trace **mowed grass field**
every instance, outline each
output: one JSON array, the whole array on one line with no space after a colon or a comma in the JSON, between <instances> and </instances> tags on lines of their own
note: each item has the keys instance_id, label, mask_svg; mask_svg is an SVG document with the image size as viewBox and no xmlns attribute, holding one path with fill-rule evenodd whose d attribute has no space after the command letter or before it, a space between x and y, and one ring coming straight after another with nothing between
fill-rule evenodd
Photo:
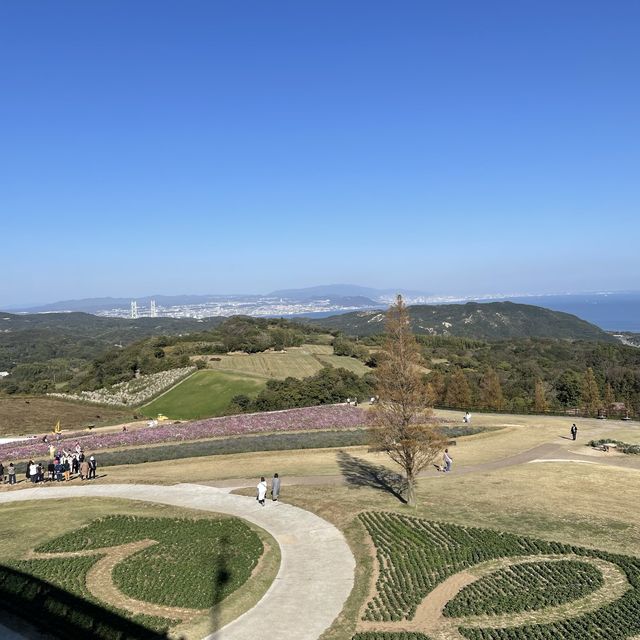
<instances>
[{"instance_id":1,"label":"mowed grass field","mask_svg":"<svg viewBox=\"0 0 640 640\"><path fill-rule=\"evenodd\" d=\"M195 419L212 416L221 415L235 395L244 394L253 397L262 389L266 382L266 378L257 377L220 371L200 370L139 410L144 416L153 417L162 414L173 419Z\"/></svg>"},{"instance_id":2,"label":"mowed grass field","mask_svg":"<svg viewBox=\"0 0 640 640\"><path fill-rule=\"evenodd\" d=\"M131 421L134 414L132 409L119 409L90 405L45 397L31 397L0 397L0 436L18 435L51 432L55 424L59 419L63 430L84 428L90 425L100 426Z\"/></svg>"},{"instance_id":3,"label":"mowed grass field","mask_svg":"<svg viewBox=\"0 0 640 640\"><path fill-rule=\"evenodd\" d=\"M341 367L360 375L370 371L361 361L349 357L333 355L333 348L328 345L302 345L304 346L290 348L283 352L270 351L256 354L234 353L218 356L209 357L207 365L209 369L258 376L266 378L283 379L287 377L303 378L313 375L326 366Z\"/></svg>"}]
</instances>

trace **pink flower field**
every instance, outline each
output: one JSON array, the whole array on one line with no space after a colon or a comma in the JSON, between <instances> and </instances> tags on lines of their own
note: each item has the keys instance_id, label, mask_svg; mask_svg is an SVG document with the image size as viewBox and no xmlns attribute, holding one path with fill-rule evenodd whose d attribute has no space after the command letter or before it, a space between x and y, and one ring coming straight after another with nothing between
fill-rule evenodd
<instances>
[{"instance_id":1,"label":"pink flower field","mask_svg":"<svg viewBox=\"0 0 640 640\"><path fill-rule=\"evenodd\" d=\"M4 462L30 458L42 459L48 457L50 444L54 444L56 449L72 451L78 441L85 452L94 452L101 449L110 449L144 445L175 443L225 436L290 431L341 429L352 429L366 425L366 412L358 408L345 405L324 405L312 407L271 412L238 415L207 419L177 424L167 424L123 432L101 434L89 432L85 434L62 435L58 441L51 437L51 442L45 444L38 438L27 442L17 442L0 445L0 459Z\"/></svg>"}]
</instances>

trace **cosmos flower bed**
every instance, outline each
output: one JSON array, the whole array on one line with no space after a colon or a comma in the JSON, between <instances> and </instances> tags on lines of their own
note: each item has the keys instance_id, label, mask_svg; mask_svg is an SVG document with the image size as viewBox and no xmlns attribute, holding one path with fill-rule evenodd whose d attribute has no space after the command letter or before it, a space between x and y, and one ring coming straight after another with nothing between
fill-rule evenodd
<instances>
[{"instance_id":1,"label":"cosmos flower bed","mask_svg":"<svg viewBox=\"0 0 640 640\"><path fill-rule=\"evenodd\" d=\"M86 435L70 434L55 441L54 445L59 449L73 450L77 441L85 451L93 452L97 450L165 443L176 443L223 436L241 435L247 433L260 433L336 429L352 429L366 424L366 413L359 408L343 405L325 405L290 410L250 414L243 414L176 424L167 424L123 432L99 434L90 433ZM37 439L29 443L15 442L0 446L0 460L4 461L24 459L32 457L40 458L47 457L50 444Z\"/></svg>"}]
</instances>

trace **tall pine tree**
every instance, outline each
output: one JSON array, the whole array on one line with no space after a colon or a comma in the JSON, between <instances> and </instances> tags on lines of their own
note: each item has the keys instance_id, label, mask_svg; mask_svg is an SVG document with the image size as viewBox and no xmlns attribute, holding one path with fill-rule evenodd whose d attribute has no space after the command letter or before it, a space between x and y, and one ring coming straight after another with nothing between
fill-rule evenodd
<instances>
[{"instance_id":1,"label":"tall pine tree","mask_svg":"<svg viewBox=\"0 0 640 640\"><path fill-rule=\"evenodd\" d=\"M388 311L385 325L386 337L384 348L385 355L376 371L377 384L376 389L379 400L371 411L372 423L370 438L372 448L385 453L404 470L406 481L406 499L408 504L415 505L415 487L418 473L440 455L446 445L446 440L435 425L429 405L428 390L423 378L423 363L419 347L411 331L409 314L400 295L395 303Z\"/></svg>"}]
</instances>

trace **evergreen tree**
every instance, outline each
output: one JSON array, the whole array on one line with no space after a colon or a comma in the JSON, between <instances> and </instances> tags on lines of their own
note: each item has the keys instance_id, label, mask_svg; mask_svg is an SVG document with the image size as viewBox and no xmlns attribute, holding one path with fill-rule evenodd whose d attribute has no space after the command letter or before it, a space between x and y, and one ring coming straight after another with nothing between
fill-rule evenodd
<instances>
[{"instance_id":1,"label":"evergreen tree","mask_svg":"<svg viewBox=\"0 0 640 640\"><path fill-rule=\"evenodd\" d=\"M466 377L462 369L457 368L450 377L447 386L445 402L448 406L458 408L468 409L471 404L471 391Z\"/></svg>"},{"instance_id":2,"label":"evergreen tree","mask_svg":"<svg viewBox=\"0 0 640 640\"><path fill-rule=\"evenodd\" d=\"M446 440L434 424L428 402L427 386L424 381L422 371L423 363L419 347L411 330L409 315L401 296L398 296L396 304L390 307L386 320L386 339L384 347L385 356L376 370L377 385L375 390L380 399L371 410L372 424L370 435L372 449L384 452L405 471L406 483L406 499L408 504L415 505L415 487L417 474L441 454L446 444Z\"/></svg>"},{"instance_id":3,"label":"evergreen tree","mask_svg":"<svg viewBox=\"0 0 640 640\"><path fill-rule=\"evenodd\" d=\"M596 415L601 406L601 401L600 394L597 382L592 368L588 367L584 375L582 385L582 404L585 414L592 416Z\"/></svg>"},{"instance_id":4,"label":"evergreen tree","mask_svg":"<svg viewBox=\"0 0 640 640\"><path fill-rule=\"evenodd\" d=\"M614 393L611 385L608 381L605 386L603 401L604 407L607 413L611 412L615 399Z\"/></svg>"},{"instance_id":5,"label":"evergreen tree","mask_svg":"<svg viewBox=\"0 0 640 640\"><path fill-rule=\"evenodd\" d=\"M541 379L538 379L535 384L534 397L534 411L537 413L545 413L548 409L548 405L546 397L545 385Z\"/></svg>"},{"instance_id":6,"label":"evergreen tree","mask_svg":"<svg viewBox=\"0 0 640 640\"><path fill-rule=\"evenodd\" d=\"M446 386L446 381L444 376L440 371L436 370L436 371L431 372L428 378L428 382L430 401L431 406L443 404L445 402Z\"/></svg>"},{"instance_id":7,"label":"evergreen tree","mask_svg":"<svg viewBox=\"0 0 640 640\"><path fill-rule=\"evenodd\" d=\"M504 398L499 378L496 372L492 368L488 368L483 377L480 385L481 403L483 408L497 410L501 410L504 406Z\"/></svg>"}]
</instances>

